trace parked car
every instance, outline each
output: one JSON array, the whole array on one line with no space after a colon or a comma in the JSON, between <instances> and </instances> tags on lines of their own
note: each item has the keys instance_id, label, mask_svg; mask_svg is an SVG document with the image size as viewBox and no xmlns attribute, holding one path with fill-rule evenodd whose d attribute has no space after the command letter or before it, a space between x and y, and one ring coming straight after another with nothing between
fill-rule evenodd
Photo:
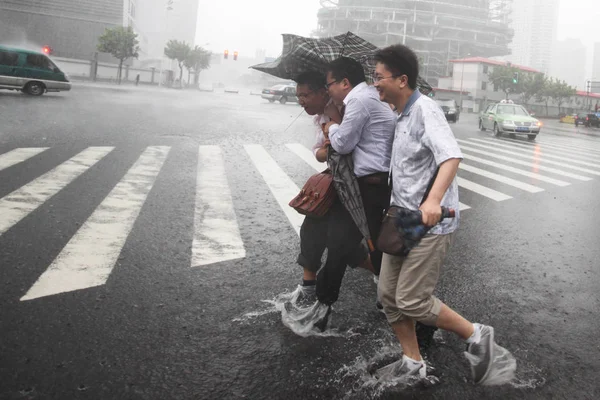
<instances>
[{"instance_id":1,"label":"parked car","mask_svg":"<svg viewBox=\"0 0 600 400\"><path fill-rule=\"evenodd\" d=\"M0 45L0 89L19 90L27 94L35 96L40 96L47 92L69 91L72 87L67 75L60 70L48 56L42 53L23 49L8 47Z\"/></svg>"},{"instance_id":2,"label":"parked car","mask_svg":"<svg viewBox=\"0 0 600 400\"><path fill-rule=\"evenodd\" d=\"M489 105L486 110L480 114L479 123L480 130L484 131L488 129L493 130L495 136L499 136L506 131L512 135L519 134L526 134L529 140L534 140L540 132L542 125L540 121L532 117L523 106L511 103L499 103Z\"/></svg>"},{"instance_id":3,"label":"parked car","mask_svg":"<svg viewBox=\"0 0 600 400\"><path fill-rule=\"evenodd\" d=\"M460 115L460 110L455 100L449 100L439 99L435 101L442 109L444 111L447 121L451 121L455 123L459 121Z\"/></svg>"},{"instance_id":4,"label":"parked car","mask_svg":"<svg viewBox=\"0 0 600 400\"><path fill-rule=\"evenodd\" d=\"M578 114L575 120L575 126L583 125L586 127L596 127L600 128L600 113L581 113L579 114Z\"/></svg>"},{"instance_id":5,"label":"parked car","mask_svg":"<svg viewBox=\"0 0 600 400\"><path fill-rule=\"evenodd\" d=\"M298 102L296 95L296 87L293 85L276 85L268 89L263 89L261 96L262 98L267 100L272 103L278 100L282 105L289 101Z\"/></svg>"}]
</instances>

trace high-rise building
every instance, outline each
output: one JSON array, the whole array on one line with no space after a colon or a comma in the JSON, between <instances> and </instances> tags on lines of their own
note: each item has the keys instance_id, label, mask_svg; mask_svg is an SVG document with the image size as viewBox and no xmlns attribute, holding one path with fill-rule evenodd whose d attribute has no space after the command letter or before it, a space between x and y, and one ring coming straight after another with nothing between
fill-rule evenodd
<instances>
[{"instance_id":1,"label":"high-rise building","mask_svg":"<svg viewBox=\"0 0 600 400\"><path fill-rule=\"evenodd\" d=\"M10 44L39 50L45 45L52 46L55 56L88 60L94 57L99 38L107 28L113 28L117 26L130 26L138 36L140 51L139 62L144 64L144 60L161 59L166 40L174 39L186 42L193 46L195 39L199 0L0 0L0 43ZM114 61L111 57L105 56L104 61Z\"/></svg>"},{"instance_id":2,"label":"high-rise building","mask_svg":"<svg viewBox=\"0 0 600 400\"><path fill-rule=\"evenodd\" d=\"M351 31L380 47L400 43L405 44L413 49L420 58L422 76L432 85L436 85L439 78L450 74L450 60L470 56L490 57L508 55L512 32L509 26L512 0L369 0L321 1L322 7L318 14L318 27L315 34L321 37L333 36Z\"/></svg>"},{"instance_id":3,"label":"high-rise building","mask_svg":"<svg viewBox=\"0 0 600 400\"><path fill-rule=\"evenodd\" d=\"M596 42L594 45L593 59L592 72L592 77L591 75L592 80L596 81L600 81L600 42Z\"/></svg>"},{"instance_id":4,"label":"high-rise building","mask_svg":"<svg viewBox=\"0 0 600 400\"><path fill-rule=\"evenodd\" d=\"M124 25L124 21L129 10L129 0L101 0L0 0L0 42L37 49L45 45L51 46L54 51L54 55L73 58L91 59L95 51L98 37L108 28Z\"/></svg>"},{"instance_id":5,"label":"high-rise building","mask_svg":"<svg viewBox=\"0 0 600 400\"><path fill-rule=\"evenodd\" d=\"M552 67L549 74L553 77L562 80L581 91L586 90L586 79L585 75L586 69L587 50L581 40L569 38L569 39L557 41L553 53Z\"/></svg>"},{"instance_id":6,"label":"high-rise building","mask_svg":"<svg viewBox=\"0 0 600 400\"><path fill-rule=\"evenodd\" d=\"M514 34L511 48L512 54L508 59L517 64L528 66L546 73L550 73L553 59L553 51L556 43L558 20L559 0L517 0L513 2L512 23Z\"/></svg>"}]
</instances>

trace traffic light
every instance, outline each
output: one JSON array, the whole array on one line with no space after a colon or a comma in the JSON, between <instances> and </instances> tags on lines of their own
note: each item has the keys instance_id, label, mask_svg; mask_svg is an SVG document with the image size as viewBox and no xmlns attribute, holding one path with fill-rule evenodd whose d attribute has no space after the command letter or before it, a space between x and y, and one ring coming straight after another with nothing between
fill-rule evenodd
<instances>
[{"instance_id":1,"label":"traffic light","mask_svg":"<svg viewBox=\"0 0 600 400\"><path fill-rule=\"evenodd\" d=\"M47 55L51 55L53 50L50 46L46 45L44 47L43 45L42 52Z\"/></svg>"},{"instance_id":2,"label":"traffic light","mask_svg":"<svg viewBox=\"0 0 600 400\"><path fill-rule=\"evenodd\" d=\"M517 84L519 79L519 74L518 72L514 72L513 75L513 84Z\"/></svg>"},{"instance_id":3,"label":"traffic light","mask_svg":"<svg viewBox=\"0 0 600 400\"><path fill-rule=\"evenodd\" d=\"M228 54L229 54L228 50L225 50L224 53L224 59L228 59Z\"/></svg>"},{"instance_id":4,"label":"traffic light","mask_svg":"<svg viewBox=\"0 0 600 400\"><path fill-rule=\"evenodd\" d=\"M234 51L234 54L233 59L237 61L238 56L238 52L236 51Z\"/></svg>"}]
</instances>

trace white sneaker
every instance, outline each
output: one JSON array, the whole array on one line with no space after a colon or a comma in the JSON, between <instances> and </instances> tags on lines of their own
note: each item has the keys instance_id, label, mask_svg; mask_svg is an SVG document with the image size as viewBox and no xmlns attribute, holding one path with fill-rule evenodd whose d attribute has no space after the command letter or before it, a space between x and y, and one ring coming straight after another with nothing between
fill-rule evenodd
<instances>
[{"instance_id":1,"label":"white sneaker","mask_svg":"<svg viewBox=\"0 0 600 400\"><path fill-rule=\"evenodd\" d=\"M404 354L401 359L393 363L387 365L377 370L374 374L375 378L381 381L388 381L401 379L402 380L412 377L423 378L427 378L426 365L424 361L416 363L412 360L409 360Z\"/></svg>"}]
</instances>

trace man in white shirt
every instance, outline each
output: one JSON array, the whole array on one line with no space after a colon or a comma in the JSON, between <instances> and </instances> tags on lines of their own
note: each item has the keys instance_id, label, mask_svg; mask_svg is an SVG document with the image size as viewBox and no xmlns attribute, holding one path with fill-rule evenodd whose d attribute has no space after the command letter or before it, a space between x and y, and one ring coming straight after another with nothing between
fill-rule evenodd
<instances>
[{"instance_id":1,"label":"man in white shirt","mask_svg":"<svg viewBox=\"0 0 600 400\"><path fill-rule=\"evenodd\" d=\"M494 327L470 322L433 295L443 264L459 224L459 195L456 174L463 155L443 113L433 100L420 94L416 84L419 71L417 55L405 45L394 45L376 52L376 62L375 83L382 100L396 105L399 114L394 139L391 167L393 186L391 201L393 205L421 212L423 225L433 228L406 257L384 254L379 285L379 291L386 316L403 349L403 358L377 371L376 376L381 379L405 379L408 375L426 377L426 367L419 350L415 328L415 321L452 332L464 340L467 345L465 355L470 364L475 384L507 383L514 374L516 364L509 352L495 343ZM442 206L455 209L457 215L452 219L441 219Z\"/></svg>"},{"instance_id":2,"label":"man in white shirt","mask_svg":"<svg viewBox=\"0 0 600 400\"><path fill-rule=\"evenodd\" d=\"M389 195L388 176L395 124L395 116L389 105L380 101L378 93L373 87L367 85L364 70L360 63L350 58L342 57L329 63L326 86L329 94L335 103L344 109L342 124L332 121L324 126L324 134L330 141L332 148L340 154L352 154L354 165L354 172L357 177L372 240L376 242L381 226L384 210L389 204ZM336 212L334 235L340 238L333 245L339 249L340 259L331 261L327 272L333 285L340 285L344 275L345 265L343 256L362 238L350 214L343 208ZM381 265L382 253L376 249L370 256L376 275L379 275ZM332 303L338 298L327 299Z\"/></svg>"}]
</instances>

